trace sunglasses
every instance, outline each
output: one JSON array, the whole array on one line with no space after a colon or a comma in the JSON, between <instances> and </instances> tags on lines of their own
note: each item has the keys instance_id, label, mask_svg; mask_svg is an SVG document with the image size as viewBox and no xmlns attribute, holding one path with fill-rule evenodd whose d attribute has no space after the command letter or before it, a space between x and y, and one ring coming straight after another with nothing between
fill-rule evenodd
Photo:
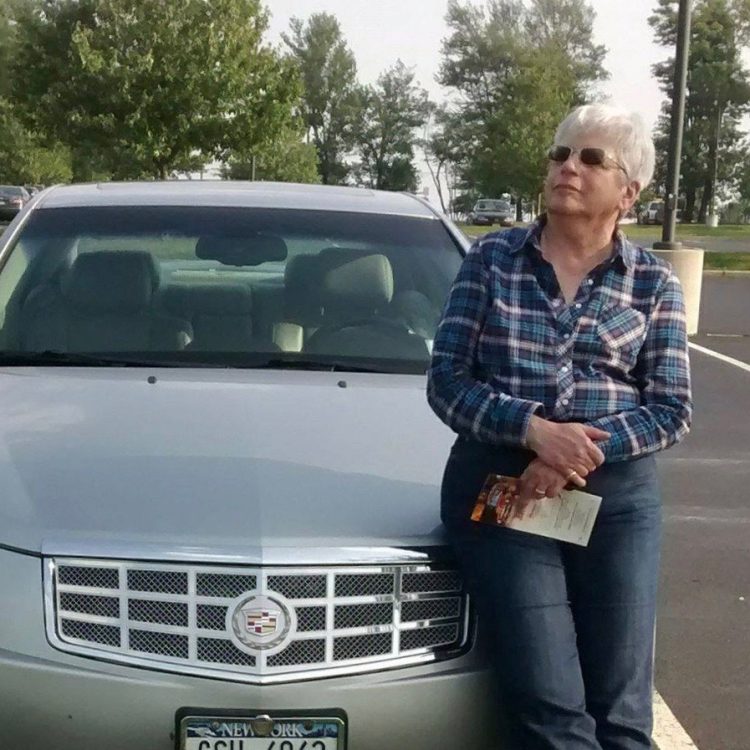
<instances>
[{"instance_id":1,"label":"sunglasses","mask_svg":"<svg viewBox=\"0 0 750 750\"><path fill-rule=\"evenodd\" d=\"M594 147L586 147L579 149L561 145L555 145L550 148L548 152L548 158L552 161L559 163L563 163L567 161L573 153L578 153L581 163L590 166L600 167L605 169L609 168L607 162L611 162L616 167L620 169L627 175L627 171L624 166L611 157L607 155L603 149Z\"/></svg>"}]
</instances>

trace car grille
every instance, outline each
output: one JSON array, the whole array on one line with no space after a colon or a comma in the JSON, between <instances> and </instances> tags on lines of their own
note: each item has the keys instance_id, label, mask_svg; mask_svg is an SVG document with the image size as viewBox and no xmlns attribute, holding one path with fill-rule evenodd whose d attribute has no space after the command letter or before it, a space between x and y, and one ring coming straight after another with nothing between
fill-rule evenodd
<instances>
[{"instance_id":1,"label":"car grille","mask_svg":"<svg viewBox=\"0 0 750 750\"><path fill-rule=\"evenodd\" d=\"M467 641L467 599L459 572L439 564L304 568L211 567L190 565L60 559L49 559L46 567L47 631L52 645L61 650L142 666L256 682L275 682L401 666L457 655ZM257 593L285 603L293 627L280 645L267 652L236 641L231 632L232 617L243 602Z\"/></svg>"}]
</instances>

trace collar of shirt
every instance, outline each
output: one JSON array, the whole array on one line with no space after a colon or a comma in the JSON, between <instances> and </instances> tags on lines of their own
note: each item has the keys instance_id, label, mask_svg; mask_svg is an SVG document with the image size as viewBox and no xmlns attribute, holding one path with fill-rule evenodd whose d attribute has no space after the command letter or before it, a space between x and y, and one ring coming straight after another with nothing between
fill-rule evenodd
<instances>
[{"instance_id":1,"label":"collar of shirt","mask_svg":"<svg viewBox=\"0 0 750 750\"><path fill-rule=\"evenodd\" d=\"M618 227L613 236L613 257L622 272L633 268L636 253L635 248ZM517 240L513 243L509 249L510 254L515 254L525 248L533 248L541 253L540 239L542 231L546 223L546 216L543 214L531 224L525 233L519 235Z\"/></svg>"}]
</instances>

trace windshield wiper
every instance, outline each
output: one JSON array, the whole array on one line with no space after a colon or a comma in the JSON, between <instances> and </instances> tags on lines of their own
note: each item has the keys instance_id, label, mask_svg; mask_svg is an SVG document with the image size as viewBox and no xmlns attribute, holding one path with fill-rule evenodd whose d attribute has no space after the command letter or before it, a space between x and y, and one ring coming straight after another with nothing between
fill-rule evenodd
<instances>
[{"instance_id":1,"label":"windshield wiper","mask_svg":"<svg viewBox=\"0 0 750 750\"><path fill-rule=\"evenodd\" d=\"M78 353L71 353L47 350L42 352L0 352L0 366L12 366L111 367L197 367L213 366L205 363L145 358L141 355L131 357L120 355L105 355Z\"/></svg>"},{"instance_id":2,"label":"windshield wiper","mask_svg":"<svg viewBox=\"0 0 750 750\"><path fill-rule=\"evenodd\" d=\"M312 358L306 357L275 355L264 358L251 359L239 358L232 361L230 366L242 369L282 369L329 372L343 372L389 374L409 374L414 368L414 362L397 360L382 362L371 362L367 360L330 357Z\"/></svg>"},{"instance_id":3,"label":"windshield wiper","mask_svg":"<svg viewBox=\"0 0 750 750\"><path fill-rule=\"evenodd\" d=\"M371 365L366 365L356 362L350 362L343 360L335 360L274 357L247 363L238 363L236 366L247 369L296 369L310 371L345 372L378 373L384 373L393 372L390 369Z\"/></svg>"}]
</instances>

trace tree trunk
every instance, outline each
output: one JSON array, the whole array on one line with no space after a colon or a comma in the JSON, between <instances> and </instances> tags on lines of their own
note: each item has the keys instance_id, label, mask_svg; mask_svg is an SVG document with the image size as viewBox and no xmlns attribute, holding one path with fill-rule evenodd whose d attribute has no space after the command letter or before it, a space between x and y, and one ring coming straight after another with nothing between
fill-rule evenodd
<instances>
[{"instance_id":1,"label":"tree trunk","mask_svg":"<svg viewBox=\"0 0 750 750\"><path fill-rule=\"evenodd\" d=\"M707 170L701 204L699 219L700 223L705 223L706 217L709 210L716 211L714 196L716 190L718 157L718 144L720 132L721 114L721 110L719 110L715 133L709 145Z\"/></svg>"},{"instance_id":2,"label":"tree trunk","mask_svg":"<svg viewBox=\"0 0 750 750\"><path fill-rule=\"evenodd\" d=\"M437 171L434 170L428 156L426 156L425 161L436 189L443 214L447 213L443 192L440 179L444 163L439 161L437 167Z\"/></svg>"},{"instance_id":3,"label":"tree trunk","mask_svg":"<svg viewBox=\"0 0 750 750\"><path fill-rule=\"evenodd\" d=\"M711 200L713 186L711 177L707 175L705 179L701 199L700 207L698 217L698 223L705 223Z\"/></svg>"},{"instance_id":4,"label":"tree trunk","mask_svg":"<svg viewBox=\"0 0 750 750\"><path fill-rule=\"evenodd\" d=\"M687 223L691 223L693 220L695 210L696 196L696 190L693 186L685 190L685 201L686 199L685 208L683 214L683 222Z\"/></svg>"}]
</instances>

